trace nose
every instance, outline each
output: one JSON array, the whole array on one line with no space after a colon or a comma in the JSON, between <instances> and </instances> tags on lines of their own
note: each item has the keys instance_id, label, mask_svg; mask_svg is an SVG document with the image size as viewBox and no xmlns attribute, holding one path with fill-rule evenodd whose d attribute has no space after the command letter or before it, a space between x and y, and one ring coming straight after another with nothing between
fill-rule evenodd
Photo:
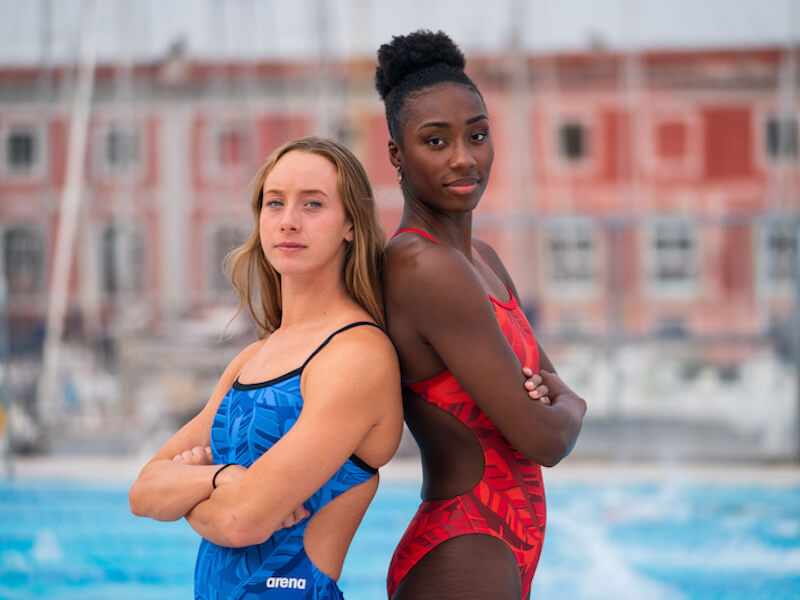
<instances>
[{"instance_id":1,"label":"nose","mask_svg":"<svg viewBox=\"0 0 800 600\"><path fill-rule=\"evenodd\" d=\"M454 144L450 162L451 166L454 170L461 170L470 169L477 164L475 158L469 145L463 142Z\"/></svg>"},{"instance_id":2,"label":"nose","mask_svg":"<svg viewBox=\"0 0 800 600\"><path fill-rule=\"evenodd\" d=\"M280 228L282 232L289 231L297 231L299 228L299 221L297 213L296 203L290 202L281 213L280 224Z\"/></svg>"}]
</instances>

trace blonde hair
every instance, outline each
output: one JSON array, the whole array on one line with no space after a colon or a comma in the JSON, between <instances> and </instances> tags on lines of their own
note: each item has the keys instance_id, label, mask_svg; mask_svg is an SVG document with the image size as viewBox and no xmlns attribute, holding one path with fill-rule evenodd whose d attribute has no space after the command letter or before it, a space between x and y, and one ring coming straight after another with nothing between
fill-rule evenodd
<instances>
[{"instance_id":1,"label":"blonde hair","mask_svg":"<svg viewBox=\"0 0 800 600\"><path fill-rule=\"evenodd\" d=\"M253 189L251 205L255 221L255 227L248 240L225 258L225 269L239 297L240 303L237 315L246 307L263 335L280 327L282 313L281 298L281 276L267 260L262 249L259 231L259 218L263 200L263 185L270 172L281 158L292 151L308 152L328 159L337 169L338 189L346 215L353 225L353 241L346 244L344 264L344 281L347 292L366 311L378 325L385 329L385 319L380 279L385 238L377 213L375 201L369 181L361 163L347 148L334 140L316 137L304 137L288 142L271 153L252 181Z\"/></svg>"}]
</instances>

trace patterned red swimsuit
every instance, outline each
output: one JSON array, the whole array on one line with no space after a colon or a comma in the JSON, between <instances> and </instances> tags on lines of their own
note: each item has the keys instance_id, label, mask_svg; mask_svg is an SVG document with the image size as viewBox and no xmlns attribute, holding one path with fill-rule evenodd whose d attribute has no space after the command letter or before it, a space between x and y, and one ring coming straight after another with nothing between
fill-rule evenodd
<instances>
[{"instance_id":1,"label":"patterned red swimsuit","mask_svg":"<svg viewBox=\"0 0 800 600\"><path fill-rule=\"evenodd\" d=\"M503 540L512 550L519 567L524 599L528 596L532 580L540 555L544 535L546 514L545 498L540 466L524 457L516 450L459 384L448 369L430 379L405 385L418 396L454 416L474 433L483 450L485 465L483 476L477 485L466 493L450 499L426 501L422 503L395 551L387 577L387 589L390 598L403 578L430 550L448 539L467 534L487 534ZM510 300L505 303L490 297L499 323L505 336L522 365L538 372L538 348L531 327L510 291ZM397 232L413 231L437 242L421 230L405 229Z\"/></svg>"}]
</instances>

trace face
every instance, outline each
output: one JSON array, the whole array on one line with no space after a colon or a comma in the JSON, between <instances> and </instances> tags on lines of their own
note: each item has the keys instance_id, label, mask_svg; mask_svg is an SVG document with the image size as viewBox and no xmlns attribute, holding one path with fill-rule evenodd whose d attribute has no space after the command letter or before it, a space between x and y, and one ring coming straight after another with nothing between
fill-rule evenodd
<instances>
[{"instance_id":1,"label":"face","mask_svg":"<svg viewBox=\"0 0 800 600\"><path fill-rule=\"evenodd\" d=\"M401 168L406 192L411 199L441 210L458 212L472 210L477 204L487 184L493 158L493 147L486 108L480 96L466 85L443 82L407 100L400 141L390 141L390 155L393 166Z\"/></svg>"},{"instance_id":2,"label":"face","mask_svg":"<svg viewBox=\"0 0 800 600\"><path fill-rule=\"evenodd\" d=\"M323 156L303 151L292 151L279 159L266 178L263 187L263 199L259 221L259 230L262 249L268 261L282 276L308 274L330 268L342 270L346 242L351 242L353 238L352 225L345 212L338 188L338 175L335 165Z\"/></svg>"}]
</instances>

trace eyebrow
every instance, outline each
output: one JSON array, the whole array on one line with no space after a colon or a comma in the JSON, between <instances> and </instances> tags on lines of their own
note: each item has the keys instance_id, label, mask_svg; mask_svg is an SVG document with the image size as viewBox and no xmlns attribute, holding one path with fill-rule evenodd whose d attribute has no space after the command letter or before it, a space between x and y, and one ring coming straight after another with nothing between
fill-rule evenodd
<instances>
[{"instance_id":1,"label":"eyebrow","mask_svg":"<svg viewBox=\"0 0 800 600\"><path fill-rule=\"evenodd\" d=\"M451 126L450 123L441 121L436 121L432 122L429 122L422 125L418 128L418 131L427 128L448 128ZM488 116L484 114L480 114L467 120L465 125L470 125L481 120L488 120Z\"/></svg>"},{"instance_id":2,"label":"eyebrow","mask_svg":"<svg viewBox=\"0 0 800 600\"><path fill-rule=\"evenodd\" d=\"M327 197L327 194L323 191L319 189L307 189L299 191L301 195L313 195L318 194ZM273 194L271 193L279 194L283 194L283 190L274 188L273 188L262 191L265 194Z\"/></svg>"}]
</instances>

